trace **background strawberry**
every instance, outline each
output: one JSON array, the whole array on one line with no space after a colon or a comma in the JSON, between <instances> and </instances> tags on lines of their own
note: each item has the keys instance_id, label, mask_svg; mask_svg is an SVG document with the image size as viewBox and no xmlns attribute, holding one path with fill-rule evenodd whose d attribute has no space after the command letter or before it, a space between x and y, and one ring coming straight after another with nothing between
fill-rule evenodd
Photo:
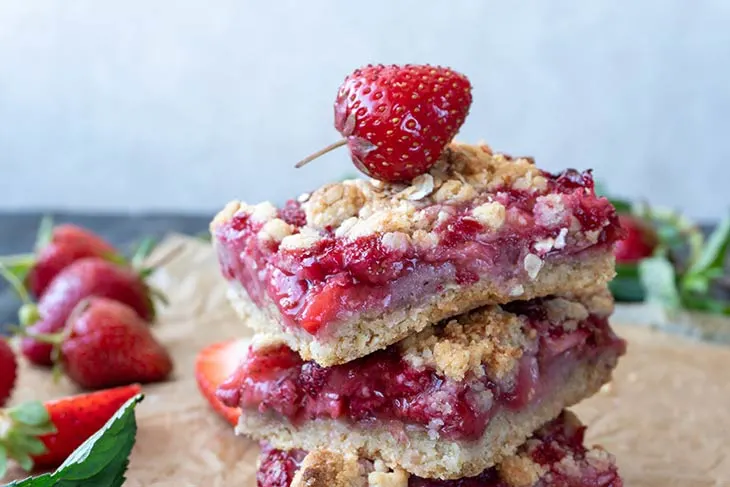
<instances>
[{"instance_id":1,"label":"background strawberry","mask_svg":"<svg viewBox=\"0 0 730 487\"><path fill-rule=\"evenodd\" d=\"M61 358L66 375L80 386L89 389L96 389L134 383L145 383L163 381L169 376L173 367L172 359L167 351L153 336L148 325L143 321L133 309L119 302L102 298L90 298L80 304L70 317L62 335Z\"/></svg>"},{"instance_id":2,"label":"background strawberry","mask_svg":"<svg viewBox=\"0 0 730 487\"><path fill-rule=\"evenodd\" d=\"M0 407L4 406L10 397L14 388L17 377L17 360L15 354L8 341L4 338L0 337Z\"/></svg>"},{"instance_id":3,"label":"background strawberry","mask_svg":"<svg viewBox=\"0 0 730 487\"><path fill-rule=\"evenodd\" d=\"M63 224L54 227L50 218L44 218L39 229L34 254L4 257L0 261L7 267L23 282L31 295L36 298L40 298L56 275L69 265L77 260L87 257L97 257L123 264L125 260L113 246L95 233L73 224Z\"/></svg>"},{"instance_id":4,"label":"background strawberry","mask_svg":"<svg viewBox=\"0 0 730 487\"><path fill-rule=\"evenodd\" d=\"M428 171L460 129L469 111L472 101L471 84L465 76L448 68L425 65L370 65L356 70L346 78L339 90L334 107L335 115L335 127L345 138L299 163L300 167L320 155L347 143L355 166L369 176L385 181L404 182Z\"/></svg>"},{"instance_id":5,"label":"background strawberry","mask_svg":"<svg viewBox=\"0 0 730 487\"><path fill-rule=\"evenodd\" d=\"M70 397L45 403L34 402L26 403L10 409L0 411L0 421L4 426L0 433L0 479L5 468L5 458L15 459L24 469L29 470L34 467L49 468L58 466L78 447L101 428L127 401L141 392L140 385L129 386Z\"/></svg>"},{"instance_id":6,"label":"background strawberry","mask_svg":"<svg viewBox=\"0 0 730 487\"><path fill-rule=\"evenodd\" d=\"M614 252L617 263L634 263L644 258L651 256L658 244L658 238L656 232L648 225L637 217L627 214L619 214L619 221L625 232L625 237L615 244Z\"/></svg>"},{"instance_id":7,"label":"background strawberry","mask_svg":"<svg viewBox=\"0 0 730 487\"><path fill-rule=\"evenodd\" d=\"M100 258L84 258L73 263L57 275L38 303L37 314L41 319L27 328L27 335L56 333L63 329L73 309L84 299L95 296L112 299L128 305L145 321L152 321L155 315L153 302L151 298L151 291L139 274L130 267L120 266ZM22 353L32 362L39 365L51 365L51 345L26 336L21 343ZM27 319L21 316L21 324L28 324Z\"/></svg>"},{"instance_id":8,"label":"background strawberry","mask_svg":"<svg viewBox=\"0 0 730 487\"><path fill-rule=\"evenodd\" d=\"M72 224L57 225L53 230L48 244L38 249L36 259L26 278L26 283L31 294L37 298L41 296L58 273L77 260L87 257L97 257L120 263L125 260L113 246L92 232Z\"/></svg>"}]
</instances>

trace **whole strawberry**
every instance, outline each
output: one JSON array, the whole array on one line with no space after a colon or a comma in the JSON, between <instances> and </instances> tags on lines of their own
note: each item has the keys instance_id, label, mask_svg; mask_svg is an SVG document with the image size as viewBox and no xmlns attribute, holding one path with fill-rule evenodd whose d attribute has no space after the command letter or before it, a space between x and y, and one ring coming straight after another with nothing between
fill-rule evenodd
<instances>
[{"instance_id":1,"label":"whole strawberry","mask_svg":"<svg viewBox=\"0 0 730 487\"><path fill-rule=\"evenodd\" d=\"M29 327L21 343L21 351L30 361L38 365L52 365L51 357L52 345L32 338L34 334L53 334L62 330L75 307L84 299L95 296L112 299L128 305L145 321L153 321L155 314L150 289L138 273L129 267L121 266L100 258L84 258L75 262L59 273L38 302L35 315L41 317ZM27 317L21 316L21 324L27 325ZM28 313L28 307L24 305L23 311Z\"/></svg>"},{"instance_id":2,"label":"whole strawberry","mask_svg":"<svg viewBox=\"0 0 730 487\"><path fill-rule=\"evenodd\" d=\"M116 249L102 238L89 230L72 224L62 224L54 227L49 219L44 219L39 230L34 253L0 258L0 262L7 266L24 284L30 294L36 298L40 298L56 275L69 265L77 260L87 257L97 257L123 264L124 259Z\"/></svg>"},{"instance_id":3,"label":"whole strawberry","mask_svg":"<svg viewBox=\"0 0 730 487\"><path fill-rule=\"evenodd\" d=\"M625 232L625 237L616 243L614 251L617 263L635 263L644 258L651 256L658 243L656 232L639 218L626 214L619 214L619 223Z\"/></svg>"},{"instance_id":4,"label":"whole strawberry","mask_svg":"<svg viewBox=\"0 0 730 487\"><path fill-rule=\"evenodd\" d=\"M0 411L0 456L0 479L4 474L7 458L13 459L24 469L57 467L86 440L103 427L110 418L130 399L141 393L141 387L138 384L50 401L44 404L37 402L24 403L10 409Z\"/></svg>"},{"instance_id":5,"label":"whole strawberry","mask_svg":"<svg viewBox=\"0 0 730 487\"><path fill-rule=\"evenodd\" d=\"M297 168L335 147L347 144L356 167L369 176L388 182L406 182L428 171L462 126L471 106L472 98L470 82L465 76L448 68L425 65L369 65L355 71L347 77L340 88L334 105L335 127L345 139L298 163Z\"/></svg>"},{"instance_id":6,"label":"whole strawberry","mask_svg":"<svg viewBox=\"0 0 730 487\"><path fill-rule=\"evenodd\" d=\"M4 406L10 397L14 388L17 377L17 360L15 354L8 341L4 338L0 337L0 407Z\"/></svg>"},{"instance_id":7,"label":"whole strawberry","mask_svg":"<svg viewBox=\"0 0 730 487\"><path fill-rule=\"evenodd\" d=\"M58 273L77 260L88 257L97 257L116 262L122 262L123 258L113 246L92 232L72 224L58 225L53 229L49 243L38 250L36 260L27 277L26 282L31 294L37 298L42 295Z\"/></svg>"},{"instance_id":8,"label":"whole strawberry","mask_svg":"<svg viewBox=\"0 0 730 487\"><path fill-rule=\"evenodd\" d=\"M102 298L91 298L81 303L72 314L62 335L61 350L61 360L66 376L85 389L98 389L134 383L146 383L163 381L170 375L173 365L169 353L153 336L149 327L132 308L119 302Z\"/></svg>"}]
</instances>

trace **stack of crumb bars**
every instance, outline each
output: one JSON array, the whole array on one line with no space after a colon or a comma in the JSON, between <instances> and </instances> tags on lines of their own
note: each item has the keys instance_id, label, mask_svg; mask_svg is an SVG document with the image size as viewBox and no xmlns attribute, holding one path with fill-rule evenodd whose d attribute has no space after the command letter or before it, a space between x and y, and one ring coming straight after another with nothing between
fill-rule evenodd
<instances>
[{"instance_id":1,"label":"stack of crumb bars","mask_svg":"<svg viewBox=\"0 0 730 487\"><path fill-rule=\"evenodd\" d=\"M591 173L568 170L554 175L537 168L532 160L493 152L489 146L451 143L431 170L406 185L370 180L350 180L329 184L284 205L229 203L210 224L223 275L230 284L230 298L241 317L256 333L236 373L218 389L219 399L242 410L237 432L262 442L257 483L262 487L295 485L312 487L437 485L500 487L557 486L622 486L613 457L601 448L583 446L584 427L567 408L591 396L607 383L626 345L608 326L614 303L606 286L614 275L613 243L622 236L614 209L606 199L596 196Z\"/></svg>"}]
</instances>

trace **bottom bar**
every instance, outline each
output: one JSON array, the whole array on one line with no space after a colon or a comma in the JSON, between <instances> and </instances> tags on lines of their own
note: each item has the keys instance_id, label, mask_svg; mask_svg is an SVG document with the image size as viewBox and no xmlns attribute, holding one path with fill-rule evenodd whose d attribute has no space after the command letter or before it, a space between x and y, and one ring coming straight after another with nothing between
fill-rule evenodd
<instances>
[{"instance_id":1,"label":"bottom bar","mask_svg":"<svg viewBox=\"0 0 730 487\"><path fill-rule=\"evenodd\" d=\"M489 487L622 487L623 483L612 455L599 447L585 448L584 443L585 428L574 414L564 410L560 416L538 430L511 456L504 459L496 466L487 469L477 476L451 480L426 479L411 475L400 469L388 469L382 462L359 459L355 454L345 455L324 450L315 450L309 453L300 450L282 451L263 443L257 475L258 487Z\"/></svg>"}]
</instances>

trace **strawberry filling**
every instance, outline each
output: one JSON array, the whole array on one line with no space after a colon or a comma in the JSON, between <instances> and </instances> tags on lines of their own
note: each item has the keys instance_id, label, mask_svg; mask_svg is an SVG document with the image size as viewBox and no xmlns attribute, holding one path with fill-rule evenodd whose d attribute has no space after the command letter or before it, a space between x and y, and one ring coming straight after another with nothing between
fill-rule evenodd
<instances>
[{"instance_id":1,"label":"strawberry filling","mask_svg":"<svg viewBox=\"0 0 730 487\"><path fill-rule=\"evenodd\" d=\"M318 418L342 419L366 426L375 422L393 427L394 435L406 428L420 428L449 439L475 439L481 437L495 413L504 410L519 410L539 401L553 387L558 387L577 365L593 361L605 353L623 354L625 344L611 330L605 317L590 315L568 331L564 326L550 324L539 302L515 302L505 307L526 317L526 335L536 337L523 353L511 375L497 379L484 366L482 374L469 373L463 380L457 381L428 366L414 366L405 358L397 344L346 364L325 368L311 361L306 362L284 345L257 350L250 349L247 357L233 376L218 388L218 396L226 405L285 417L295 425Z\"/></svg>"},{"instance_id":2,"label":"strawberry filling","mask_svg":"<svg viewBox=\"0 0 730 487\"><path fill-rule=\"evenodd\" d=\"M520 448L519 453L542 467L542 475L532 487L622 487L623 483L615 464L609 457L600 463L589 458L589 451L584 445L585 426L572 422L565 413L540 429ZM264 443L257 475L258 487L289 487L306 454L302 450L281 451ZM410 475L408 482L409 487L510 487L515 484L506 481L495 466L474 477L450 480L425 479ZM372 461L360 460L365 473L373 470Z\"/></svg>"},{"instance_id":3,"label":"strawberry filling","mask_svg":"<svg viewBox=\"0 0 730 487\"><path fill-rule=\"evenodd\" d=\"M237 215L217 229L215 234L222 271L226 278L240 283L254 302L261 308L273 301L286 326L301 328L312 334L326 333L329 326L362 314L377 313L413 304L453 283L467 285L484 278L504 285L506 295L516 280L528 279L523 263L526 255L533 252L546 262L560 262L593 248L607 248L620 238L621 232L614 209L606 199L595 196L591 174L568 170L559 175L544 174L548 181L547 193L559 197L560 210L556 213L540 198L541 194L513 189L482 195L469 203L458 205L433 205L425 210L441 217L433 232L439 243L426 249L412 245L394 247L383 242L381 235L375 234L351 240L336 237L331 229L314 245L305 249L284 250L275 242L256 238L263 224L244 214ZM506 209L506 220L498 231L489 230L472 216L471 210L489 200L501 203ZM306 218L298 203L290 200L279 212L279 217L299 229L306 223Z\"/></svg>"}]
</instances>

